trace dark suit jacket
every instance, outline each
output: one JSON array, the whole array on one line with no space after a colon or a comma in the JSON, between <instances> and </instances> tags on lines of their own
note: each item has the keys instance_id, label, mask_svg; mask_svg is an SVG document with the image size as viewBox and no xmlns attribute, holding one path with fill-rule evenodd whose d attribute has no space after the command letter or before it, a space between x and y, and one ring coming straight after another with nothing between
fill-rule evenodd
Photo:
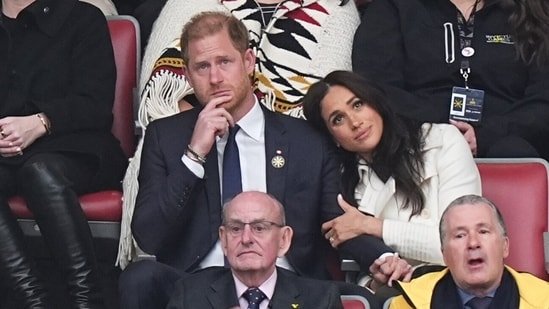
<instances>
[{"instance_id":1,"label":"dark suit jacket","mask_svg":"<svg viewBox=\"0 0 549 309\"><path fill-rule=\"evenodd\" d=\"M177 282L173 295L167 307L168 309L201 308L226 309L239 306L234 280L230 269L221 267L211 267ZM277 280L273 296L269 304L269 308L277 309L281 308L318 309L332 309L343 308L337 287L329 281L325 281L303 278L281 268L277 268Z\"/></svg>"},{"instance_id":2,"label":"dark suit jacket","mask_svg":"<svg viewBox=\"0 0 549 309\"><path fill-rule=\"evenodd\" d=\"M148 126L143 148L139 178L140 187L132 223L134 237L145 252L156 255L158 261L188 272L194 271L218 239L218 228L221 223L220 187L215 144L207 156L204 179L197 178L182 162L181 158L191 138L200 108L195 109L153 122ZM267 191L278 199L285 207L287 224L294 229L293 243L287 254L289 262L298 274L318 278L328 278L324 256L330 246L321 234L321 224L343 213L337 203L339 165L332 146L304 121L265 110L265 142ZM347 242L341 247L362 265L368 266L382 253L390 250L377 238L364 236ZM286 159L283 168L274 168L270 162L278 151Z\"/></svg>"}]
</instances>

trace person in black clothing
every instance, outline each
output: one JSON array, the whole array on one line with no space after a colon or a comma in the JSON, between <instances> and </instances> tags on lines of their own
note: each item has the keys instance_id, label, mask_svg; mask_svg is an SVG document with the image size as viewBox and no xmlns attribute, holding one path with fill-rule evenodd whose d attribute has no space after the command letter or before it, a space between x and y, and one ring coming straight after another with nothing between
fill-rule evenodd
<instances>
[{"instance_id":1,"label":"person in black clothing","mask_svg":"<svg viewBox=\"0 0 549 309\"><path fill-rule=\"evenodd\" d=\"M102 307L103 300L97 284L97 267L90 230L78 199L79 194L118 186L127 162L118 142L111 133L114 92L116 73L113 50L105 18L101 12L92 5L74 0L3 0L1 5L0 30L0 277L4 286L2 296L11 295L22 308L52 308L51 300L23 243L23 235L8 205L7 199L15 195L22 196L33 213L45 241L65 278L73 308L93 308Z\"/></svg>"},{"instance_id":2,"label":"person in black clothing","mask_svg":"<svg viewBox=\"0 0 549 309\"><path fill-rule=\"evenodd\" d=\"M361 75L383 83L396 111L405 116L425 122L443 123L449 122L450 102L455 88L484 90L481 122L451 121L465 136L473 153L480 157L519 157L540 156L549 159L549 144L545 143L549 135L549 35L549 2L540 0L519 1L507 0L452 0L448 1L420 0L376 0L371 3L366 10L362 23L356 32L353 50L353 70Z\"/></svg>"}]
</instances>

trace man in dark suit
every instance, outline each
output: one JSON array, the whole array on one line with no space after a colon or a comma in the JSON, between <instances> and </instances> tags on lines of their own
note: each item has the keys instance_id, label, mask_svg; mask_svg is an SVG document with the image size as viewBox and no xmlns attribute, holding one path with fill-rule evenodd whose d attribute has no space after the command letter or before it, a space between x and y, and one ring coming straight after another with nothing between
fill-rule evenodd
<instances>
[{"instance_id":1,"label":"man in dark suit","mask_svg":"<svg viewBox=\"0 0 549 309\"><path fill-rule=\"evenodd\" d=\"M255 305L262 308L325 308L329 309L342 308L340 297L336 286L327 281L302 278L291 272L275 266L276 259L285 255L290 246L293 230L285 224L284 207L273 197L265 193L254 191L247 191L239 194L223 208L223 224L219 229L219 235L224 253L231 268L217 267L208 268L179 281L176 286L174 294L167 308L173 309L194 308L251 308ZM247 296L256 294L255 298Z\"/></svg>"},{"instance_id":2,"label":"man in dark suit","mask_svg":"<svg viewBox=\"0 0 549 309\"><path fill-rule=\"evenodd\" d=\"M235 190L269 192L285 205L288 224L295 231L295 241L286 255L277 260L277 264L303 276L325 279L329 277L325 263L324 254L330 247L321 234L321 224L343 213L335 201L338 190L338 163L333 150L323 138L304 121L271 112L261 107L253 93L249 75L254 71L255 55L248 47L248 33L242 22L232 16L221 13L207 12L195 16L184 28L181 41L186 76L203 108L198 108L153 122L148 126L143 148L139 180L140 185L132 226L135 239L144 251L156 256L157 262L144 261L131 264L122 274L119 282L122 308L164 308L171 294L176 280L202 268L225 265L218 235L223 201ZM342 244L339 248L367 267L381 254L390 250L379 240L369 236L361 236ZM223 180L230 175L234 178Z\"/></svg>"}]
</instances>

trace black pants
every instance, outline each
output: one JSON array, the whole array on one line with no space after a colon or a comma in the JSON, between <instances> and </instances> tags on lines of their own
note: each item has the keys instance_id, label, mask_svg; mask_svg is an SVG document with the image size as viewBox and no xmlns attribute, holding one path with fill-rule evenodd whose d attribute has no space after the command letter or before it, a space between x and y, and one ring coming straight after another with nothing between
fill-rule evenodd
<instances>
[{"instance_id":1,"label":"black pants","mask_svg":"<svg viewBox=\"0 0 549 309\"><path fill-rule=\"evenodd\" d=\"M523 138L516 136L508 136L498 140L494 143L491 146L483 157L490 158L515 158L540 157L541 155L535 147Z\"/></svg>"},{"instance_id":2,"label":"black pants","mask_svg":"<svg viewBox=\"0 0 549 309\"><path fill-rule=\"evenodd\" d=\"M16 165L0 165L0 195L6 197L10 197L14 195L21 195L25 192L20 189L26 185L26 179L21 179L19 172L25 167L37 163L43 164L50 169L58 172L64 179L74 192L80 195L94 190L94 188L90 188L93 175L94 175L97 163L91 157L83 155L52 153L36 154L20 164Z\"/></svg>"},{"instance_id":3,"label":"black pants","mask_svg":"<svg viewBox=\"0 0 549 309\"><path fill-rule=\"evenodd\" d=\"M122 273L119 280L119 285L120 305L121 309L162 309L166 307L173 292L177 280L184 278L188 274L162 263L150 260L144 260L136 262L130 264Z\"/></svg>"},{"instance_id":4,"label":"black pants","mask_svg":"<svg viewBox=\"0 0 549 309\"><path fill-rule=\"evenodd\" d=\"M13 297L26 307L33 308L48 308L47 297L34 268L34 264L25 249L21 232L15 218L11 214L6 200L13 195L21 195L27 202L28 207L32 211L46 243L67 279L69 293L74 303L87 303L91 289L96 290L95 284L90 283L91 277L96 275L96 264L91 235L85 216L78 202L78 195L90 191L92 181L96 168L96 162L88 156L68 155L53 153L34 154L22 163L13 165L5 164L0 165L0 237L0 276L4 290L12 290ZM91 306L85 305L74 305L78 308L87 308ZM98 294L93 297L101 298Z\"/></svg>"}]
</instances>

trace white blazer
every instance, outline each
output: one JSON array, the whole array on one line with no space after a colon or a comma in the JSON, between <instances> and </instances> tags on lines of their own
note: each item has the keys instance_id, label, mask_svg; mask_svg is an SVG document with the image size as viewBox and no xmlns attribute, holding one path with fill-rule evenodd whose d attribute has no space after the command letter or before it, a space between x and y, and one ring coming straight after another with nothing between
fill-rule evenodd
<instances>
[{"instance_id":1,"label":"white blazer","mask_svg":"<svg viewBox=\"0 0 549 309\"><path fill-rule=\"evenodd\" d=\"M372 214L378 218L383 219L383 239L386 244L396 250L403 257L425 262L443 264L438 227L440 217L450 202L459 197L468 194L481 194L481 184L480 175L468 145L461 133L453 125L443 124L423 124L422 129L425 135L425 144L422 150L424 159L423 181L420 186L425 196L425 206L422 212L410 219L411 208L401 209L404 200L402 195L396 192L395 181L391 176L384 184L374 172L366 166L360 165L358 171L365 170L355 193L360 210Z\"/></svg>"}]
</instances>

